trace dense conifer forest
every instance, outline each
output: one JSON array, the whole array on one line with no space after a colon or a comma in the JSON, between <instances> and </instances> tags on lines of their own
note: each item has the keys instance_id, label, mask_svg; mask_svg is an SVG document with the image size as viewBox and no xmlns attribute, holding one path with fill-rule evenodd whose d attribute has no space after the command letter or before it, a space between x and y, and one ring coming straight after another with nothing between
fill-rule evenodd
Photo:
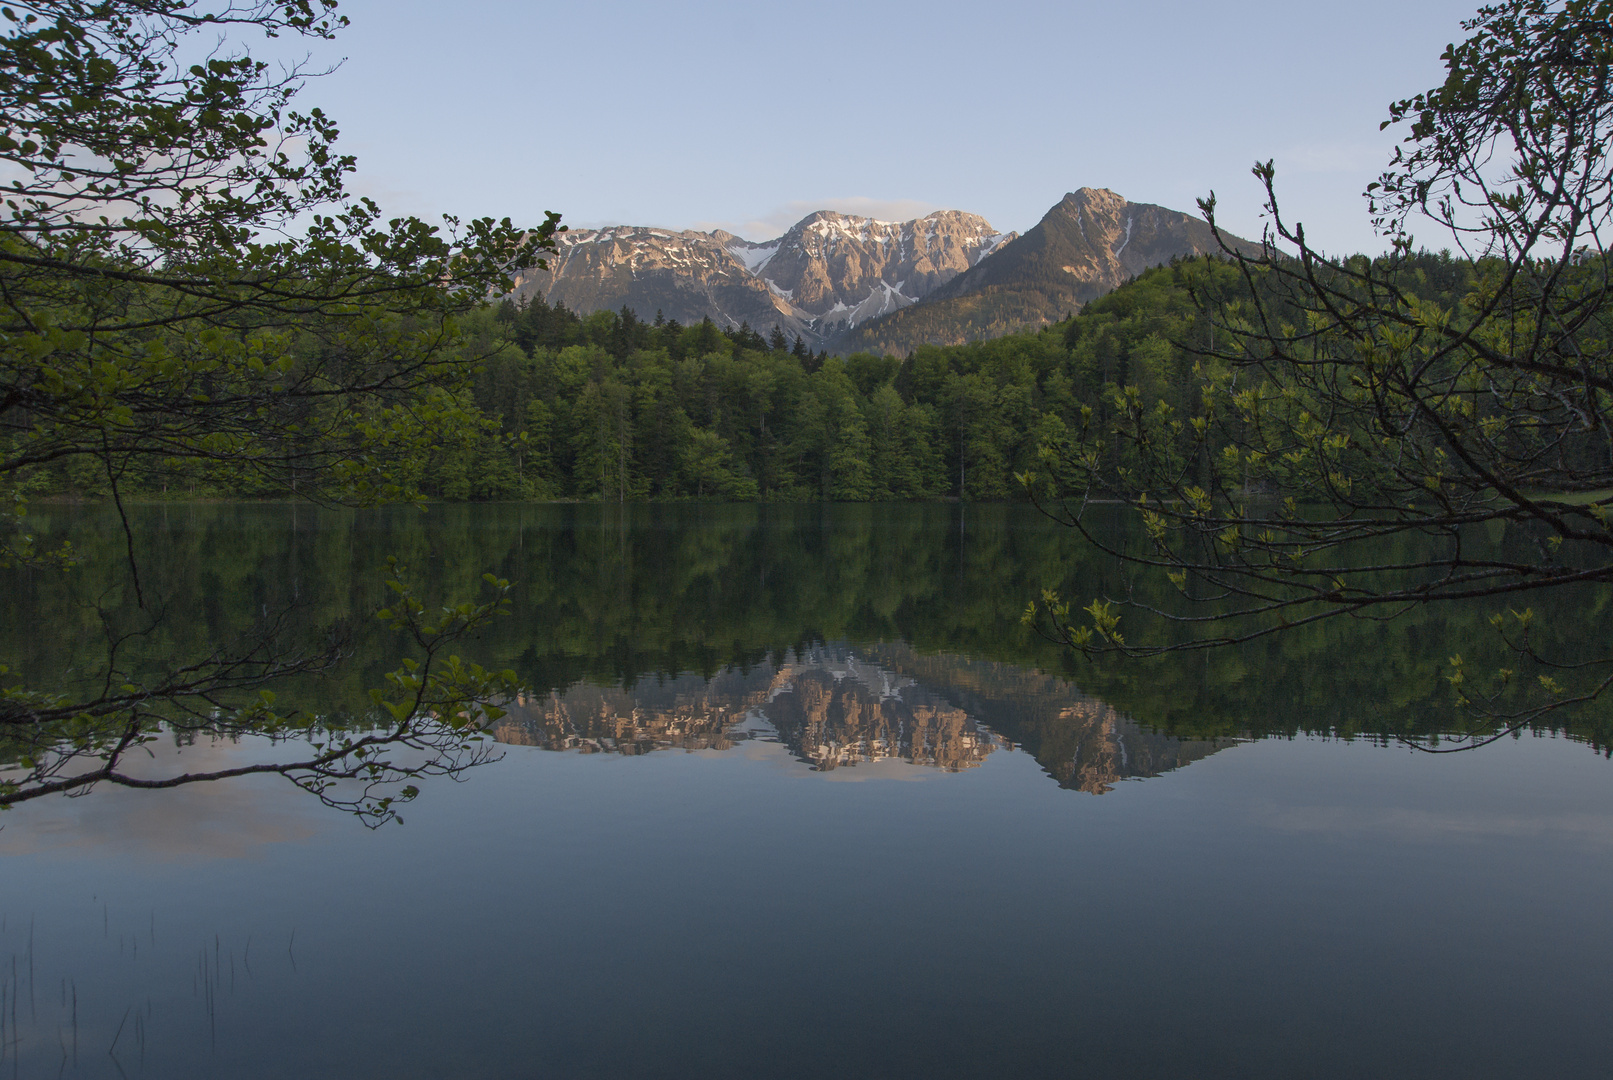
<instances>
[{"instance_id":1,"label":"dense conifer forest","mask_svg":"<svg viewBox=\"0 0 1613 1080\"><path fill-rule=\"evenodd\" d=\"M922 346L905 358L860 353L843 357L814 352L778 332L642 318L628 310L581 315L543 301L504 302L464 317L461 349L478 364L470 399L456 402L482 418L411 452L407 467L426 496L454 502L513 499L611 501L682 499L886 501L943 499L998 500L1026 497L1018 475L1034 470L1052 494L1068 480L1041 448L1067 449L1078 431L1102 430L1130 386L1147 402L1166 402L1179 416L1193 416L1205 374L1199 351L1213 342L1205 295L1232 296L1245 286L1235 266L1217 260L1191 259L1150 270L1058 324L961 346ZM204 465L172 462L119 478L123 491L151 497L274 497L287 493L234 472L209 473ZM107 479L93 459L35 470L26 486L36 495L96 497L106 494ZM1453 303L1474 273L1470 263L1429 254L1413 261L1416 290L1437 302ZM319 478L308 476L303 491L316 490Z\"/></svg>"}]
</instances>

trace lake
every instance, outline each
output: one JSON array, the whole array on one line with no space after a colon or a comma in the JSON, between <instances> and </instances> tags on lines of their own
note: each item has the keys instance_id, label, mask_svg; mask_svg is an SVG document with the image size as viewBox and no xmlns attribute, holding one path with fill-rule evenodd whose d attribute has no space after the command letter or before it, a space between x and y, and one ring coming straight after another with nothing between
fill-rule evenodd
<instances>
[{"instance_id":1,"label":"lake","mask_svg":"<svg viewBox=\"0 0 1613 1080\"><path fill-rule=\"evenodd\" d=\"M118 519L101 507L46 507L35 516L42 537L72 539L86 561L70 573L5 570L0 657L41 684L90 686L115 639L130 670L156 671L286 611L299 634L344 626L352 654L343 668L280 689L322 715L356 711L404 647L375 622L388 554L408 564L432 599L473 597L486 570L513 581L511 609L463 651L516 673L528 687L494 728L498 760L424 785L401 819L373 829L274 776L23 802L0 817L0 1077L1605 1077L1605 1017L1613 992L1613 935L1599 911L1613 888L1613 775L1606 717L1594 710L1472 752L1430 756L1397 739L1449 727L1448 657L1484 654L1485 606L1412 613L1391 624L1339 622L1265 640L1240 652L1184 653L1149 662L1084 661L1022 627L1019 614L1047 586L1079 598L1144 589L1027 506L440 506L355 512L284 505L158 505L131 512L145 608L129 595ZM270 760L285 748L250 740L157 743L148 768L172 771ZM1559 647L1592 652L1607 639L1606 595L1588 590L1555 598Z\"/></svg>"}]
</instances>

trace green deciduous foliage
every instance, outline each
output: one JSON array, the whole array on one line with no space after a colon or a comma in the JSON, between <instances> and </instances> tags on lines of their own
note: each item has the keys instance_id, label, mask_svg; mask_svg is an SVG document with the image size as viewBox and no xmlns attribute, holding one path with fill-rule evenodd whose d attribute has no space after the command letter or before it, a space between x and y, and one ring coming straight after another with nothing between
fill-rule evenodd
<instances>
[{"instance_id":1,"label":"green deciduous foliage","mask_svg":"<svg viewBox=\"0 0 1613 1080\"><path fill-rule=\"evenodd\" d=\"M1192 641L1143 636L1147 613L1114 596L1094 602L1083 615L1054 598L1042 612L1053 633L1082 648L1136 651L1242 642L1345 615L1384 619L1439 601L1491 596L1506 658L1482 670L1453 655L1449 682L1460 705L1525 721L1539 709L1597 696L1609 683L1606 657L1566 670L1532 646L1530 602L1547 606L1569 586L1613 581L1613 316L1607 236L1613 221L1613 4L1603 0L1509 0L1483 9L1464 25L1470 37L1446 50L1443 84L1392 106L1388 122L1406 134L1389 167L1369 189L1376 225L1392 246L1383 258L1326 258L1280 210L1272 163L1257 166L1271 224L1264 255L1233 255L1235 275L1208 268L1187 283L1214 320L1186 337L1194 378L1158 383L1163 357L1115 348L1098 333L1091 347L1116 384L1086 417L1075 444L1055 460L1076 472L1085 499L1110 498L1133 504L1149 540L1114 553L1161 570L1186 597L1217 600ZM1501 557L1477 539L1489 529L1519 529L1533 540ZM1387 537L1415 541L1394 564L1371 557ZM1418 253L1426 229L1456 253ZM1538 692L1521 705L1514 695L1520 680ZM1072 503L1068 520L1081 528L1083 508ZM1201 204L1214 223L1214 197Z\"/></svg>"},{"instance_id":2,"label":"green deciduous foliage","mask_svg":"<svg viewBox=\"0 0 1613 1080\"><path fill-rule=\"evenodd\" d=\"M289 108L302 77L240 52L219 51L200 64L184 64L192 30L204 27L327 36L339 25L331 3L251 3L213 11L190 3L61 0L8 7L0 19L0 55L9 76L0 84L0 156L12 173L0 235L0 478L19 487L47 469L105 491L204 484L257 493L295 491L357 501L411 494L403 462L448 439L476 440L481 420L459 395L474 356L456 345L459 319L538 257L556 223L531 233L488 219L432 226L413 218L384 219L372 202L345 197L341 185L354 164L332 148L336 128L317 109L303 115Z\"/></svg>"},{"instance_id":3,"label":"green deciduous foliage","mask_svg":"<svg viewBox=\"0 0 1613 1080\"><path fill-rule=\"evenodd\" d=\"M252 57L246 36L329 38L344 24L333 0L256 0L212 6L187 0L39 0L0 7L0 158L6 178L0 215L0 491L14 507L32 490L68 490L121 498L132 490L288 494L359 503L416 496L427 472L459 497L481 497L510 482L501 431L473 405L471 374L484 351L504 344L465 334L465 320L552 246L557 217L530 231L506 221L386 219L374 204L343 191L354 160L335 151L336 126L321 111L291 108L306 72ZM121 760L162 724L276 734L295 724L266 698L241 698L273 677L331 662L334 646L287 655L268 624L259 633L174 662L144 679L110 681L86 699L7 681L0 693L0 736L21 772L6 778L3 800L117 778ZM425 657L394 676L375 703L381 735L327 733L299 782L323 791L321 778L395 779L382 745L409 746L426 726L457 734L465 704L497 681L459 666L441 650L484 616L404 618ZM5 518L0 560L71 562L70 552L36 550L15 511ZM145 607L132 533L128 535L123 586ZM359 796L354 808L385 817L391 796Z\"/></svg>"}]
</instances>

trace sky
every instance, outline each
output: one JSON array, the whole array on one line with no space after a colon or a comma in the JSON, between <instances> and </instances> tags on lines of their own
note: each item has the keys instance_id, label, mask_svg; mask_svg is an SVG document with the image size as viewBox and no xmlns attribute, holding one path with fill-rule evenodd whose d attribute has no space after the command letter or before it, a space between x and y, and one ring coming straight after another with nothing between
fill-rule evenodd
<instances>
[{"instance_id":1,"label":"sky","mask_svg":"<svg viewBox=\"0 0 1613 1080\"><path fill-rule=\"evenodd\" d=\"M1310 241L1330 253L1381 249L1360 194L1388 160L1396 133L1378 131L1391 102L1440 83L1444 45L1461 37L1475 0L1285 0L1136 0L1130 3L927 0L781 3L721 0L536 3L513 0L341 0L352 25L312 59L339 68L309 83L297 104L322 107L341 127L340 147L360 161L353 187L393 213L505 217L533 225L552 209L573 227L630 224L728 230L751 239L770 239L813 210L830 209L900 220L943 208L977 212L1002 230L1027 230L1069 190L1105 186L1129 199L1196 213L1196 199L1215 191L1223 226L1250 238L1261 232L1261 190L1248 171L1257 160L1275 159L1283 217L1304 222Z\"/></svg>"}]
</instances>

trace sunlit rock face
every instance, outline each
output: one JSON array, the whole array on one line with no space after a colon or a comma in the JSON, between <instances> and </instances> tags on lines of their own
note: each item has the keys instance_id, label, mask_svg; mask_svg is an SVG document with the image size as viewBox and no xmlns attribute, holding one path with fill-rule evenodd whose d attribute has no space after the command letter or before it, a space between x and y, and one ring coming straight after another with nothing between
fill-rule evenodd
<instances>
[{"instance_id":1,"label":"sunlit rock face","mask_svg":"<svg viewBox=\"0 0 1613 1080\"><path fill-rule=\"evenodd\" d=\"M1134 203L1107 189L1082 188L1068 194L1021 237L935 289L921 304L868 321L837 336L834 348L843 353L864 350L904 355L921 344L951 345L1056 323L1147 269L1181 258L1222 252L1222 245L1254 254L1259 246L1229 235L1217 238L1207 223L1197 217L1157 205Z\"/></svg>"},{"instance_id":2,"label":"sunlit rock face","mask_svg":"<svg viewBox=\"0 0 1613 1080\"><path fill-rule=\"evenodd\" d=\"M1228 235L1218 239L1199 217L1151 204L1134 203L1107 189L1082 188L1068 194L1025 234L999 231L979 215L949 209L898 223L822 210L808 215L777 238L757 243L723 231L676 231L636 225L563 232L547 270L530 271L517 279L517 296L539 295L581 313L628 308L647 321L658 314L686 325L708 319L728 330L746 324L765 336L776 326L791 338L841 354L863 350L905 355L920 344L957 344L1054 323L1143 271L1178 258L1220 252L1223 244L1252 253L1258 246Z\"/></svg>"},{"instance_id":3,"label":"sunlit rock face","mask_svg":"<svg viewBox=\"0 0 1613 1080\"><path fill-rule=\"evenodd\" d=\"M821 210L807 216L777 239L751 242L723 231L676 231L636 226L568 231L557 238L559 247L547 270L530 271L517 279L516 296L537 294L580 313L628 308L647 321L658 314L688 325L706 318L728 330L746 324L765 335L776 326L792 339L798 335L815 348L859 324L913 304L978 263L1018 235L998 231L980 216L959 211L938 211L918 219L897 223Z\"/></svg>"},{"instance_id":4,"label":"sunlit rock face","mask_svg":"<svg viewBox=\"0 0 1613 1080\"><path fill-rule=\"evenodd\" d=\"M1061 786L1095 794L1109 792L1119 781L1161 775L1232 744L1226 741L1185 740L1150 731L1059 677L1006 664L919 653L902 644L859 647L831 643L792 653L780 662L747 669L725 668L709 680L696 675L641 681L629 690L579 684L566 690L517 698L493 733L500 742L563 750L639 754L660 750L726 750L752 740L783 744L797 760L821 772L892 760L954 773L981 765L994 751L1013 745L1032 754Z\"/></svg>"},{"instance_id":5,"label":"sunlit rock face","mask_svg":"<svg viewBox=\"0 0 1613 1080\"><path fill-rule=\"evenodd\" d=\"M902 222L888 222L825 211L809 215L774 242L752 246L753 253L775 249L755 264L770 288L807 319L808 329L823 342L844 331L917 302L977 264L1017 235L996 231L983 217L958 211L938 211L923 218Z\"/></svg>"}]
</instances>

